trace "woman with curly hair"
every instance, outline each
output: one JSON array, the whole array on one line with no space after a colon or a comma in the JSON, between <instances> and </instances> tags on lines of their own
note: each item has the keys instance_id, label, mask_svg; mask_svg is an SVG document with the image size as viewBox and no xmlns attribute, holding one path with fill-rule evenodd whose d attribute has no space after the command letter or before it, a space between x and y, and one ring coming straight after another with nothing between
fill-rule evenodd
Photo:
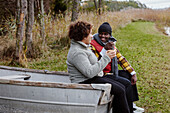
<instances>
[{"instance_id":1,"label":"woman with curly hair","mask_svg":"<svg viewBox=\"0 0 170 113\"><path fill-rule=\"evenodd\" d=\"M115 51L107 51L105 55L99 60L97 58L90 48L90 44L93 36L92 35L92 25L89 23L81 21L78 21L78 22L71 24L69 30L69 37L71 40L71 45L67 56L67 60L66 62L68 67L68 71L70 78L71 82L75 83L88 84L94 83L99 84L109 83L112 85L110 93L114 95L115 98L112 100L116 100L116 104L120 107L116 108L117 107L113 108L113 112L116 113L130 113L130 110L128 104L127 98L129 97L127 93L126 95L126 86L125 86L119 82L110 78L106 76L102 76L104 75L102 70L106 67L113 57L115 57L116 53ZM126 83L130 86L132 85L130 83Z\"/></svg>"}]
</instances>

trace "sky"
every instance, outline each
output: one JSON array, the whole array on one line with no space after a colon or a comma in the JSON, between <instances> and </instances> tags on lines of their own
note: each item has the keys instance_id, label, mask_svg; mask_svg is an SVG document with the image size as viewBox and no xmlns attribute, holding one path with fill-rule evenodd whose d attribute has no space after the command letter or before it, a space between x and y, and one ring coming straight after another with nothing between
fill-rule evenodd
<instances>
[{"instance_id":1,"label":"sky","mask_svg":"<svg viewBox=\"0 0 170 113\"><path fill-rule=\"evenodd\" d=\"M146 5L148 8L157 9L167 8L170 7L170 0L136 0L134 1L138 1ZM129 1L127 0L116 0L119 1Z\"/></svg>"}]
</instances>

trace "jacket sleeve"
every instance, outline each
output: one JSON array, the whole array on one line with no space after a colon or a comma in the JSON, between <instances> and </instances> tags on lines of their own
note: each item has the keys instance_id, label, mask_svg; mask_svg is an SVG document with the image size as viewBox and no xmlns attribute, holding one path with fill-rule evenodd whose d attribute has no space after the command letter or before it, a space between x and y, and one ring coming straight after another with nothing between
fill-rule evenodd
<instances>
[{"instance_id":1,"label":"jacket sleeve","mask_svg":"<svg viewBox=\"0 0 170 113\"><path fill-rule=\"evenodd\" d=\"M95 76L102 71L111 60L110 59L107 55L104 55L100 60L93 64L91 64L88 58L88 55L87 54L83 52L79 52L72 60L72 63L73 61L75 67L85 76L89 78L91 78Z\"/></svg>"},{"instance_id":2,"label":"jacket sleeve","mask_svg":"<svg viewBox=\"0 0 170 113\"><path fill-rule=\"evenodd\" d=\"M116 55L118 60L118 64L122 67L122 69L127 71L132 75L136 74L135 70L133 68L130 64L126 59L124 56L123 57L117 48L116 49Z\"/></svg>"}]
</instances>

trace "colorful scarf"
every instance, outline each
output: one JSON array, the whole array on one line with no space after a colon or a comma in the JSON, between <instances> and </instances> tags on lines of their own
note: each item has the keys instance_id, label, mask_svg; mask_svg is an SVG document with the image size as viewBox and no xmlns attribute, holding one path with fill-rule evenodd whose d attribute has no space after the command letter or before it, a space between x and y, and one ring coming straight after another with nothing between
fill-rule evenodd
<instances>
[{"instance_id":1,"label":"colorful scarf","mask_svg":"<svg viewBox=\"0 0 170 113\"><path fill-rule=\"evenodd\" d=\"M117 57L115 57L112 59L112 63L111 68L112 66L111 72L116 76L118 76L118 68ZM98 35L98 33L93 36L95 41L99 43L100 45L104 47L106 44L102 42ZM109 39L109 40L114 42L117 41L112 35Z\"/></svg>"}]
</instances>

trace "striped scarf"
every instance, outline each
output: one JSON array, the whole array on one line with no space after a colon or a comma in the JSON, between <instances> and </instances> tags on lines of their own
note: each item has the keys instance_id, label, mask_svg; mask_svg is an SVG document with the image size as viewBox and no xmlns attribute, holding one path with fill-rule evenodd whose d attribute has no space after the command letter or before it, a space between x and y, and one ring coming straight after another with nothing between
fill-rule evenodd
<instances>
[{"instance_id":1,"label":"striped scarf","mask_svg":"<svg viewBox=\"0 0 170 113\"><path fill-rule=\"evenodd\" d=\"M132 75L136 74L135 70L133 68L124 56L122 56L120 52L116 47L116 56L118 56L114 59L111 59L113 60L111 61L116 63L112 63L112 69L111 71L116 75L119 75L117 73L118 70L117 61L118 63L122 68L123 70L127 71ZM102 57L95 47L91 45L90 49L91 49L96 56L97 56L98 60ZM98 36L98 34L96 34L93 36L95 41L99 43L97 44L99 44L104 47L106 45L103 44ZM116 41L116 39L111 39L114 40ZM116 64L115 67L113 65ZM113 36L112 38L114 38Z\"/></svg>"},{"instance_id":2,"label":"striped scarf","mask_svg":"<svg viewBox=\"0 0 170 113\"><path fill-rule=\"evenodd\" d=\"M118 76L118 68L117 57L115 57L112 59L111 72L116 76ZM104 47L106 44L102 42L98 35L99 34L96 34L93 36L95 41L99 43L100 45ZM115 41L117 40L112 36L108 39L114 42ZM97 51L96 54L98 54Z\"/></svg>"}]
</instances>

